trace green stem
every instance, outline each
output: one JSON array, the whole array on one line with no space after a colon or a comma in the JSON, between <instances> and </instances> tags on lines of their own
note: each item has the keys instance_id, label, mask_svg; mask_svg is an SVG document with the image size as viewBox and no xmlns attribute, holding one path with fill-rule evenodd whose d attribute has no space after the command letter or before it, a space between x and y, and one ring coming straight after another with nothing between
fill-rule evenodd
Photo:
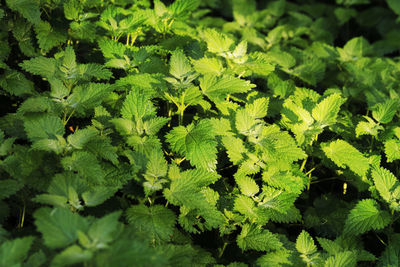
<instances>
[{"instance_id":1,"label":"green stem","mask_svg":"<svg viewBox=\"0 0 400 267\"><path fill-rule=\"evenodd\" d=\"M219 258L221 258L228 244L228 242L224 242L223 246L220 251L218 257Z\"/></svg>"}]
</instances>

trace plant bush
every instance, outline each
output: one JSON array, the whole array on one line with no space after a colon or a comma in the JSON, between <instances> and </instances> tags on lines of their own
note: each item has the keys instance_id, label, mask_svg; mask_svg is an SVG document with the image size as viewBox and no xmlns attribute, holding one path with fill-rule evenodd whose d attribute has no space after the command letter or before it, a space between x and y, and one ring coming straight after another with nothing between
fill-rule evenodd
<instances>
[{"instance_id":1,"label":"plant bush","mask_svg":"<svg viewBox=\"0 0 400 267\"><path fill-rule=\"evenodd\" d=\"M162 1L138 0L5 0L0 10L0 101L0 266L347 266L398 266L400 251L400 182L400 123L399 0L355 0L318 1L190 0Z\"/></svg>"}]
</instances>

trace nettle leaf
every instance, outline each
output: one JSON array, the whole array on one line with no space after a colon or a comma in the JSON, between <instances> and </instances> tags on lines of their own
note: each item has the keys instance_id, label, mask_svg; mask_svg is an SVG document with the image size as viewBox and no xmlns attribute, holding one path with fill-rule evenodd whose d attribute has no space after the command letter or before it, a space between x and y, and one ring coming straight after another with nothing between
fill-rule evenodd
<instances>
[{"instance_id":1,"label":"nettle leaf","mask_svg":"<svg viewBox=\"0 0 400 267\"><path fill-rule=\"evenodd\" d=\"M170 145L171 149L175 152L185 156L194 166L212 171L216 170L217 148L216 149L217 143L215 140L215 136L212 125L209 120L202 120L196 125L193 123L186 127L180 126L173 128L166 136L167 141Z\"/></svg>"},{"instance_id":2,"label":"nettle leaf","mask_svg":"<svg viewBox=\"0 0 400 267\"><path fill-rule=\"evenodd\" d=\"M55 74L58 68L56 60L52 58L40 57L34 57L36 58L32 58L29 60L25 60L21 63L18 65L20 65L22 69L35 75L39 75L46 78L52 78Z\"/></svg>"},{"instance_id":3,"label":"nettle leaf","mask_svg":"<svg viewBox=\"0 0 400 267\"><path fill-rule=\"evenodd\" d=\"M384 130L384 129L381 125L377 124L374 120L366 116L363 117L368 121L360 121L357 125L355 130L356 134L356 137L358 137L362 135L371 135L375 137L378 135L379 131Z\"/></svg>"},{"instance_id":4,"label":"nettle leaf","mask_svg":"<svg viewBox=\"0 0 400 267\"><path fill-rule=\"evenodd\" d=\"M232 76L226 76L218 77L214 75L206 75L199 79L200 85L201 91L202 89L203 94L210 98L211 100L219 102L230 94L240 93L244 93L250 90L256 86L250 83L250 81L242 79Z\"/></svg>"},{"instance_id":5,"label":"nettle leaf","mask_svg":"<svg viewBox=\"0 0 400 267\"><path fill-rule=\"evenodd\" d=\"M251 249L259 251L265 251L278 250L282 248L283 246L279 239L276 235L265 229L257 228L248 224L242 226L242 230L236 241L239 248L243 250L249 250Z\"/></svg>"},{"instance_id":6,"label":"nettle leaf","mask_svg":"<svg viewBox=\"0 0 400 267\"><path fill-rule=\"evenodd\" d=\"M384 124L391 122L399 107L399 100L397 99L389 99L385 101L386 102L376 104L372 109L372 115L374 119L381 123L386 123Z\"/></svg>"},{"instance_id":7,"label":"nettle leaf","mask_svg":"<svg viewBox=\"0 0 400 267\"><path fill-rule=\"evenodd\" d=\"M43 115L37 116L27 119L24 124L25 130L29 139L32 141L37 141L41 139L55 139L59 136L63 135L65 131L64 125L62 121L59 117L52 115L47 114Z\"/></svg>"},{"instance_id":8,"label":"nettle leaf","mask_svg":"<svg viewBox=\"0 0 400 267\"><path fill-rule=\"evenodd\" d=\"M325 262L325 267L339 267L344 266L355 267L357 264L357 255L355 252L351 251L343 251L345 252L340 252L328 258Z\"/></svg>"},{"instance_id":9,"label":"nettle leaf","mask_svg":"<svg viewBox=\"0 0 400 267\"><path fill-rule=\"evenodd\" d=\"M89 128L85 128L87 129L78 129L78 130L74 132L74 134L68 136L67 139L68 143L76 149L83 149L84 146L96 136L97 136L97 132L95 129Z\"/></svg>"},{"instance_id":10,"label":"nettle leaf","mask_svg":"<svg viewBox=\"0 0 400 267\"><path fill-rule=\"evenodd\" d=\"M244 143L242 139L232 136L223 136L222 138L222 142L224 146L227 151L228 156L232 163L237 165L239 163L243 160L245 156L248 152L244 145Z\"/></svg>"},{"instance_id":11,"label":"nettle leaf","mask_svg":"<svg viewBox=\"0 0 400 267\"><path fill-rule=\"evenodd\" d=\"M296 241L296 248L298 252L305 255L309 255L314 253L317 252L317 248L312 237L311 237L309 233L304 230L303 230L297 238Z\"/></svg>"},{"instance_id":12,"label":"nettle leaf","mask_svg":"<svg viewBox=\"0 0 400 267\"><path fill-rule=\"evenodd\" d=\"M208 29L204 31L203 31L202 35L207 44L208 51L212 52L213 53L222 54L231 50L233 45L234 45L234 40L225 34L217 31L218 30L212 29Z\"/></svg>"},{"instance_id":13,"label":"nettle leaf","mask_svg":"<svg viewBox=\"0 0 400 267\"><path fill-rule=\"evenodd\" d=\"M382 167L377 167L372 170L372 179L373 177L374 184L379 193L384 200L389 203L395 200L396 200L396 196L393 196L394 192L394 191L399 189L400 184L398 180L393 174L393 173L386 169Z\"/></svg>"},{"instance_id":14,"label":"nettle leaf","mask_svg":"<svg viewBox=\"0 0 400 267\"><path fill-rule=\"evenodd\" d=\"M65 157L61 160L62 165L65 170L78 172L78 174L87 179L91 182L95 184L99 183L103 180L104 176L105 176L100 164L96 157L91 153L84 151L75 151L71 156Z\"/></svg>"},{"instance_id":15,"label":"nettle leaf","mask_svg":"<svg viewBox=\"0 0 400 267\"><path fill-rule=\"evenodd\" d=\"M147 236L152 243L158 243L168 241L170 240L173 234L176 222L176 216L173 211L161 205L154 205L149 207L142 205L134 205L127 209L126 214L127 219L130 224L134 226L136 230Z\"/></svg>"},{"instance_id":16,"label":"nettle leaf","mask_svg":"<svg viewBox=\"0 0 400 267\"><path fill-rule=\"evenodd\" d=\"M66 266L80 263L85 262L91 259L93 255L91 251L83 249L80 246L76 245L72 245L67 248L55 256L51 262L51 266Z\"/></svg>"},{"instance_id":17,"label":"nettle leaf","mask_svg":"<svg viewBox=\"0 0 400 267\"><path fill-rule=\"evenodd\" d=\"M392 266L399 266L400 262L400 235L398 234L394 234L390 236L390 240L384 251L381 255L378 262L377 266L381 267Z\"/></svg>"},{"instance_id":18,"label":"nettle leaf","mask_svg":"<svg viewBox=\"0 0 400 267\"><path fill-rule=\"evenodd\" d=\"M357 235L362 234L370 230L377 230L382 229L388 225L391 221L390 214L386 211L380 209L378 204L375 200L371 199L365 199L358 202L355 207L351 210L346 220L344 229L343 233L347 235Z\"/></svg>"},{"instance_id":19,"label":"nettle leaf","mask_svg":"<svg viewBox=\"0 0 400 267\"><path fill-rule=\"evenodd\" d=\"M40 15L40 11L39 4L37 1L33 0L7 0L6 3L9 8L20 13L26 19L33 24L38 24L41 22Z\"/></svg>"},{"instance_id":20,"label":"nettle leaf","mask_svg":"<svg viewBox=\"0 0 400 267\"><path fill-rule=\"evenodd\" d=\"M108 95L112 92L114 88L112 85L103 83L90 83L83 85L79 85L75 87L72 94L68 97L67 102L75 111L81 115L85 115L89 111L100 105Z\"/></svg>"},{"instance_id":21,"label":"nettle leaf","mask_svg":"<svg viewBox=\"0 0 400 267\"><path fill-rule=\"evenodd\" d=\"M128 119L134 119L136 122L142 119L146 116L151 116L155 115L155 111L153 106L150 100L146 95L142 93L137 89L133 89L127 96L124 102L121 110L121 114L123 118Z\"/></svg>"},{"instance_id":22,"label":"nettle leaf","mask_svg":"<svg viewBox=\"0 0 400 267\"><path fill-rule=\"evenodd\" d=\"M54 47L66 42L67 38L66 34L64 33L59 32L53 28L53 27L49 22L45 21L41 21L37 24L36 24L34 28L35 28L36 36L38 40L39 47L45 52L49 51Z\"/></svg>"},{"instance_id":23,"label":"nettle leaf","mask_svg":"<svg viewBox=\"0 0 400 267\"><path fill-rule=\"evenodd\" d=\"M235 180L242 194L243 194L250 197L253 196L259 192L259 188L256 182L251 178L247 176L241 175L240 175L236 177Z\"/></svg>"},{"instance_id":24,"label":"nettle leaf","mask_svg":"<svg viewBox=\"0 0 400 267\"><path fill-rule=\"evenodd\" d=\"M27 237L19 238L11 240L6 241L0 245L0 266L20 266L21 262L22 264L26 258L31 247L32 243L35 238L28 236Z\"/></svg>"},{"instance_id":25,"label":"nettle leaf","mask_svg":"<svg viewBox=\"0 0 400 267\"><path fill-rule=\"evenodd\" d=\"M331 95L324 99L316 105L312 111L312 115L313 117L320 125L322 127L328 126L333 124L336 123L336 119L339 111L340 111L340 107L344 102L345 100L340 96L341 95L336 93Z\"/></svg>"},{"instance_id":26,"label":"nettle leaf","mask_svg":"<svg viewBox=\"0 0 400 267\"><path fill-rule=\"evenodd\" d=\"M5 180L0 180L0 200L3 199L4 199L14 194L20 190L23 186L23 183L20 182L15 180L7 179L3 179Z\"/></svg>"},{"instance_id":27,"label":"nettle leaf","mask_svg":"<svg viewBox=\"0 0 400 267\"><path fill-rule=\"evenodd\" d=\"M192 63L195 70L200 73L204 75L208 75L207 74L219 76L223 73L225 69L224 69L222 61L220 59L212 57L204 57L202 58L197 60L193 60Z\"/></svg>"},{"instance_id":28,"label":"nettle leaf","mask_svg":"<svg viewBox=\"0 0 400 267\"><path fill-rule=\"evenodd\" d=\"M81 217L77 214L73 213L69 210L64 208L57 208L53 209L47 208L41 208L36 210L33 215L35 219L34 222L38 230L38 231L42 233L45 245L51 248L62 248L67 246L71 244L77 240L78 236L77 232L79 231L86 232L88 228L88 223L86 219Z\"/></svg>"},{"instance_id":29,"label":"nettle leaf","mask_svg":"<svg viewBox=\"0 0 400 267\"><path fill-rule=\"evenodd\" d=\"M387 158L387 162L392 162L395 160L396 160L400 159L400 141L395 139L391 139L389 140L384 142L384 151Z\"/></svg>"},{"instance_id":30,"label":"nettle leaf","mask_svg":"<svg viewBox=\"0 0 400 267\"><path fill-rule=\"evenodd\" d=\"M111 213L110 213L101 218L96 220L90 227L88 231L88 236L95 244L96 248L102 248L107 247L109 243L115 240L119 231L122 230L123 225L117 221L121 215L122 211L116 211Z\"/></svg>"},{"instance_id":31,"label":"nettle leaf","mask_svg":"<svg viewBox=\"0 0 400 267\"><path fill-rule=\"evenodd\" d=\"M188 60L182 50L178 49L171 53L170 63L170 69L169 71L171 75L178 79L181 79L187 76L192 70L192 68Z\"/></svg>"},{"instance_id":32,"label":"nettle leaf","mask_svg":"<svg viewBox=\"0 0 400 267\"><path fill-rule=\"evenodd\" d=\"M333 161L337 166L343 168L347 167L356 174L360 176L364 176L367 172L369 168L369 162L367 158L360 152L350 144L343 140L337 140L329 143L321 143L321 147L327 157Z\"/></svg>"},{"instance_id":33,"label":"nettle leaf","mask_svg":"<svg viewBox=\"0 0 400 267\"><path fill-rule=\"evenodd\" d=\"M258 258L256 262L258 266L282 266L286 264L290 265L292 262L290 261L291 251L286 249L281 249L283 250L279 250L272 252L270 252Z\"/></svg>"}]
</instances>

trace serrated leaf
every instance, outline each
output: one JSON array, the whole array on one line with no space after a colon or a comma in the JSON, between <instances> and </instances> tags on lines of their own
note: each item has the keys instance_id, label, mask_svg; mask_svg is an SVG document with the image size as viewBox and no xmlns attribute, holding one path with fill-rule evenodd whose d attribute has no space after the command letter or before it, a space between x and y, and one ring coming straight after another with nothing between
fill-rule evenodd
<instances>
[{"instance_id":1,"label":"serrated leaf","mask_svg":"<svg viewBox=\"0 0 400 267\"><path fill-rule=\"evenodd\" d=\"M381 123L386 123L384 124L391 122L399 107L399 100L397 99L389 99L385 101L386 102L376 104L373 108L372 115L374 119Z\"/></svg>"},{"instance_id":2,"label":"serrated leaf","mask_svg":"<svg viewBox=\"0 0 400 267\"><path fill-rule=\"evenodd\" d=\"M244 159L245 154L246 155L247 151L242 140L236 137L230 136L223 136L222 138L222 142L227 152L229 158L233 164L237 164Z\"/></svg>"},{"instance_id":3,"label":"serrated leaf","mask_svg":"<svg viewBox=\"0 0 400 267\"><path fill-rule=\"evenodd\" d=\"M188 60L182 50L178 49L174 51L173 50L170 60L169 65L170 63L170 69L169 71L171 75L178 79L181 79L187 76L192 70L191 66Z\"/></svg>"},{"instance_id":4,"label":"serrated leaf","mask_svg":"<svg viewBox=\"0 0 400 267\"><path fill-rule=\"evenodd\" d=\"M339 111L340 111L340 106L344 103L344 99L340 96L341 95L336 93L331 95L330 95L324 99L319 103L318 103L312 111L312 115L315 120L323 127L331 125L335 123L336 123L336 119Z\"/></svg>"},{"instance_id":5,"label":"serrated leaf","mask_svg":"<svg viewBox=\"0 0 400 267\"><path fill-rule=\"evenodd\" d=\"M358 137L362 135L371 135L375 137L378 135L379 131L384 130L384 128L380 125L378 124L370 118L365 116L364 118L367 119L367 123L366 121L360 121L357 125L355 130L356 134L356 137Z\"/></svg>"},{"instance_id":6,"label":"serrated leaf","mask_svg":"<svg viewBox=\"0 0 400 267\"><path fill-rule=\"evenodd\" d=\"M212 171L215 171L217 160L217 148L216 150L217 143L215 140L215 136L212 125L209 120L202 120L196 125L192 123L186 127L180 126L174 128L166 135L166 139L173 151L185 156L194 166Z\"/></svg>"},{"instance_id":7,"label":"serrated leaf","mask_svg":"<svg viewBox=\"0 0 400 267\"><path fill-rule=\"evenodd\" d=\"M236 241L239 248L243 250L249 250L251 249L259 251L268 251L281 249L283 245L280 241L276 235L265 229L255 228L248 224L242 226L242 230Z\"/></svg>"},{"instance_id":8,"label":"serrated leaf","mask_svg":"<svg viewBox=\"0 0 400 267\"><path fill-rule=\"evenodd\" d=\"M6 179L4 180L0 180L0 200L8 197L14 194L20 190L23 187L23 183L20 182L15 180L10 179Z\"/></svg>"},{"instance_id":9,"label":"serrated leaf","mask_svg":"<svg viewBox=\"0 0 400 267\"><path fill-rule=\"evenodd\" d=\"M67 139L69 144L73 146L76 149L83 149L83 148L85 145L87 143L93 138L97 135L97 131L95 129L89 128L85 128L87 129L79 129L76 131L71 135L69 135Z\"/></svg>"},{"instance_id":10,"label":"serrated leaf","mask_svg":"<svg viewBox=\"0 0 400 267\"><path fill-rule=\"evenodd\" d=\"M395 234L391 236L391 239L389 243L381 255L379 259L379 264L378 262L377 266L382 267L386 267L399 266L400 264L400 238L399 234Z\"/></svg>"},{"instance_id":11,"label":"serrated leaf","mask_svg":"<svg viewBox=\"0 0 400 267\"><path fill-rule=\"evenodd\" d=\"M239 187L240 191L242 194L250 197L253 196L258 193L259 189L257 183L251 178L247 176L241 175L237 177L236 176L235 180Z\"/></svg>"},{"instance_id":12,"label":"serrated leaf","mask_svg":"<svg viewBox=\"0 0 400 267\"><path fill-rule=\"evenodd\" d=\"M8 7L13 10L18 12L25 18L30 22L34 24L37 24L41 22L40 15L40 11L38 2L34 0L7 0L6 2Z\"/></svg>"},{"instance_id":13,"label":"serrated leaf","mask_svg":"<svg viewBox=\"0 0 400 267\"><path fill-rule=\"evenodd\" d=\"M321 147L327 157L333 161L337 166L342 168L349 167L349 169L358 175L363 176L365 175L369 168L369 163L368 159L364 157L362 153L345 141L341 140L336 140L328 144L322 142Z\"/></svg>"},{"instance_id":14,"label":"serrated leaf","mask_svg":"<svg viewBox=\"0 0 400 267\"><path fill-rule=\"evenodd\" d=\"M169 209L161 205L154 205L150 207L143 205L135 205L127 209L126 215L129 223L133 225L137 230L149 236L150 240L154 243L158 243L162 241L169 241L174 231L174 227L176 222L176 215Z\"/></svg>"},{"instance_id":15,"label":"serrated leaf","mask_svg":"<svg viewBox=\"0 0 400 267\"><path fill-rule=\"evenodd\" d=\"M363 199L357 203L355 207L351 210L346 220L345 225L343 232L345 234L353 235L357 235L362 234L370 230L377 230L382 229L388 225L391 221L390 214L386 211L379 208L378 204L375 200L371 199Z\"/></svg>"},{"instance_id":16,"label":"serrated leaf","mask_svg":"<svg viewBox=\"0 0 400 267\"><path fill-rule=\"evenodd\" d=\"M45 115L33 117L26 120L24 125L28 138L32 141L37 141L43 139L57 139L57 136L62 136L65 132L64 128L64 124L62 123L61 119L53 115L45 114Z\"/></svg>"},{"instance_id":17,"label":"serrated leaf","mask_svg":"<svg viewBox=\"0 0 400 267\"><path fill-rule=\"evenodd\" d=\"M82 199L84 200L85 206L92 207L97 206L101 204L111 197L116 193L117 189L108 187L97 186L92 190L87 191L82 194Z\"/></svg>"},{"instance_id":18,"label":"serrated leaf","mask_svg":"<svg viewBox=\"0 0 400 267\"><path fill-rule=\"evenodd\" d=\"M214 29L208 29L203 32L203 37L207 43L207 47L210 52L220 54L225 52L230 51L230 50L234 44L234 41L229 37L225 34L218 31Z\"/></svg>"},{"instance_id":19,"label":"serrated leaf","mask_svg":"<svg viewBox=\"0 0 400 267\"><path fill-rule=\"evenodd\" d=\"M385 154L387 158L387 162L392 162L395 160L396 160L400 159L400 142L399 140L391 139L389 140L384 142L384 148Z\"/></svg>"},{"instance_id":20,"label":"serrated leaf","mask_svg":"<svg viewBox=\"0 0 400 267\"><path fill-rule=\"evenodd\" d=\"M64 208L57 208L53 209L47 208L40 208L34 212L33 216L36 220L34 222L38 230L38 231L42 233L45 245L51 248L61 248L73 243L73 242L77 240L77 231L79 230L85 233L88 227L87 220L74 213Z\"/></svg>"},{"instance_id":21,"label":"serrated leaf","mask_svg":"<svg viewBox=\"0 0 400 267\"><path fill-rule=\"evenodd\" d=\"M225 98L229 94L244 93L250 90L256 86L250 83L250 81L242 79L232 76L225 76L219 77L212 75L206 75L199 79L200 83L200 87L203 93L210 98L215 101L220 101Z\"/></svg>"},{"instance_id":22,"label":"serrated leaf","mask_svg":"<svg viewBox=\"0 0 400 267\"><path fill-rule=\"evenodd\" d=\"M283 266L287 264L289 265L293 262L290 261L291 252L290 250L282 249L283 250L279 250L272 252L270 252L258 258L256 262L258 266L263 266L267 267L268 266L275 267L279 267Z\"/></svg>"},{"instance_id":23,"label":"serrated leaf","mask_svg":"<svg viewBox=\"0 0 400 267\"><path fill-rule=\"evenodd\" d=\"M254 201L250 198L246 196L242 195L238 195L235 199L234 204L234 210L239 212L244 215L250 220L253 221L257 220L258 216Z\"/></svg>"},{"instance_id":24,"label":"serrated leaf","mask_svg":"<svg viewBox=\"0 0 400 267\"><path fill-rule=\"evenodd\" d=\"M357 256L354 252L350 251L343 251L345 252L340 252L335 255L328 258L325 262L325 267L340 267L344 266L349 267L355 267L357 263Z\"/></svg>"},{"instance_id":25,"label":"serrated leaf","mask_svg":"<svg viewBox=\"0 0 400 267\"><path fill-rule=\"evenodd\" d=\"M45 21L41 21L37 24L36 24L34 28L35 28L36 36L38 40L39 47L45 52L49 51L54 47L66 42L67 38L67 37L63 32L59 32L55 29L53 27L49 22Z\"/></svg>"},{"instance_id":26,"label":"serrated leaf","mask_svg":"<svg viewBox=\"0 0 400 267\"><path fill-rule=\"evenodd\" d=\"M71 156L65 157L60 161L65 170L69 170L76 171L78 174L87 179L92 183L96 184L101 182L104 177L104 173L99 162L94 155L88 152L84 151L75 151Z\"/></svg>"},{"instance_id":27,"label":"serrated leaf","mask_svg":"<svg viewBox=\"0 0 400 267\"><path fill-rule=\"evenodd\" d=\"M54 76L56 72L57 68L57 62L56 60L52 58L40 57L36 57L29 60L25 60L21 63L19 65L26 71L36 75L39 75L46 78L50 78Z\"/></svg>"},{"instance_id":28,"label":"serrated leaf","mask_svg":"<svg viewBox=\"0 0 400 267\"><path fill-rule=\"evenodd\" d=\"M20 266L21 262L22 264L27 257L27 256L34 238L30 236L26 236L28 237L19 238L11 240L6 241L0 245L0 266Z\"/></svg>"},{"instance_id":29,"label":"serrated leaf","mask_svg":"<svg viewBox=\"0 0 400 267\"><path fill-rule=\"evenodd\" d=\"M385 201L389 203L395 200L396 199L393 195L393 191L397 189L400 185L399 181L398 180L393 174L393 173L386 169L382 167L377 167L372 170L372 177L376 188L381 196Z\"/></svg>"},{"instance_id":30,"label":"serrated leaf","mask_svg":"<svg viewBox=\"0 0 400 267\"><path fill-rule=\"evenodd\" d=\"M266 116L267 115L269 100L270 99L263 97L259 98L257 98L257 99L253 101L253 103L246 105L245 109L252 118L256 119L260 119Z\"/></svg>"},{"instance_id":31,"label":"serrated leaf","mask_svg":"<svg viewBox=\"0 0 400 267\"><path fill-rule=\"evenodd\" d=\"M222 62L217 58L212 57L212 58L207 57L203 57L203 58L196 60L192 61L194 69L198 72L205 75L206 74L213 74L217 76L219 76L223 73L224 69Z\"/></svg>"},{"instance_id":32,"label":"serrated leaf","mask_svg":"<svg viewBox=\"0 0 400 267\"><path fill-rule=\"evenodd\" d=\"M132 89L132 90L127 96L124 102L121 110L121 114L123 118L128 119L133 119L137 121L143 119L143 117L147 116L151 116L155 115L155 111L153 106L150 100L144 94L140 93L138 89Z\"/></svg>"},{"instance_id":33,"label":"serrated leaf","mask_svg":"<svg viewBox=\"0 0 400 267\"><path fill-rule=\"evenodd\" d=\"M309 233L304 230L303 230L297 238L296 241L296 248L299 253L306 255L310 255L316 252L317 250L317 248L312 237L311 237Z\"/></svg>"}]
</instances>

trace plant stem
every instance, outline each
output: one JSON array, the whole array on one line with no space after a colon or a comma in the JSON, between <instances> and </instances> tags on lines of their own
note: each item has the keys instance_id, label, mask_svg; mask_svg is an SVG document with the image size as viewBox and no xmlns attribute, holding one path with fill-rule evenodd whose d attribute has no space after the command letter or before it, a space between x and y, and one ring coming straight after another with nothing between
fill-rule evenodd
<instances>
[{"instance_id":1,"label":"plant stem","mask_svg":"<svg viewBox=\"0 0 400 267\"><path fill-rule=\"evenodd\" d=\"M225 241L222 248L221 249L218 255L218 258L221 258L228 244L229 243Z\"/></svg>"}]
</instances>

